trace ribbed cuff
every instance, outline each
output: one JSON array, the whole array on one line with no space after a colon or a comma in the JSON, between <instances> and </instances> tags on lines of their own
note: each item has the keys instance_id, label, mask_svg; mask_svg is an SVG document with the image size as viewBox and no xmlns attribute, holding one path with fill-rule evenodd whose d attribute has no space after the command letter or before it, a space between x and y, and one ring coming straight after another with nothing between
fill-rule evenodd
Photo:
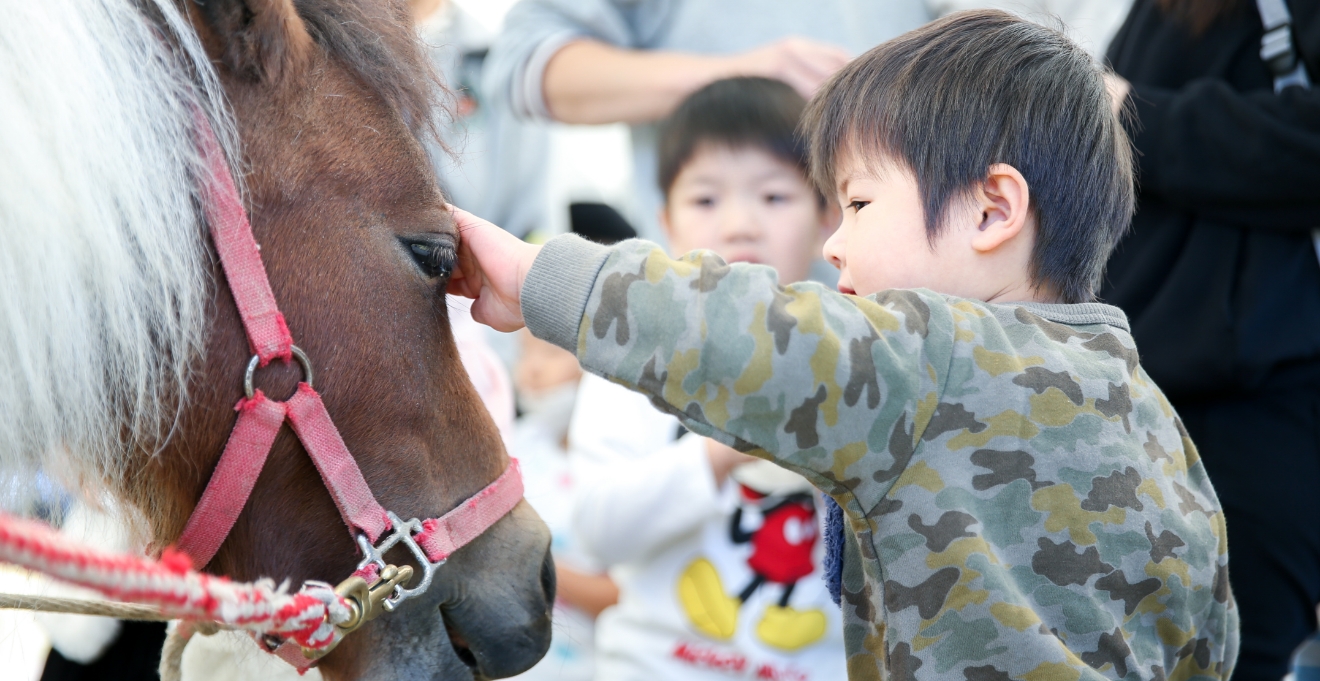
<instances>
[{"instance_id":1,"label":"ribbed cuff","mask_svg":"<svg viewBox=\"0 0 1320 681\"><path fill-rule=\"evenodd\" d=\"M535 336L576 354L579 331L588 299L595 284L597 275L611 253L609 248L587 241L573 234L564 234L547 242L534 262L524 281L520 295L522 312L528 330Z\"/></svg>"},{"instance_id":2,"label":"ribbed cuff","mask_svg":"<svg viewBox=\"0 0 1320 681\"><path fill-rule=\"evenodd\" d=\"M578 32L567 30L552 35L544 39L533 50L515 72L512 85L511 104L516 114L525 119L543 121L552 121L553 117L545 100L543 90L544 72L551 58L568 43L587 37Z\"/></svg>"}]
</instances>

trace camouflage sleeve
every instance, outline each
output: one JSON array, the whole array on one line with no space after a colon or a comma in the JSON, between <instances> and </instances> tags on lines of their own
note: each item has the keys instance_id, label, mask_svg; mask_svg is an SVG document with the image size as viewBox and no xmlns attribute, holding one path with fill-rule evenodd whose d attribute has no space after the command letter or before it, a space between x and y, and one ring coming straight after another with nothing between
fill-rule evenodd
<instances>
[{"instance_id":1,"label":"camouflage sleeve","mask_svg":"<svg viewBox=\"0 0 1320 681\"><path fill-rule=\"evenodd\" d=\"M911 459L914 433L935 411L952 356L954 322L945 299L930 292L891 292L878 299L842 295L813 282L781 286L773 269L763 266L724 263L716 254L698 251L675 261L654 244L632 240L607 249L568 235L549 242L529 273L522 292L523 314L532 333L575 352L584 368L649 396L658 407L677 415L690 429L795 470L835 497L851 491L865 512L880 500Z\"/></svg>"}]
</instances>

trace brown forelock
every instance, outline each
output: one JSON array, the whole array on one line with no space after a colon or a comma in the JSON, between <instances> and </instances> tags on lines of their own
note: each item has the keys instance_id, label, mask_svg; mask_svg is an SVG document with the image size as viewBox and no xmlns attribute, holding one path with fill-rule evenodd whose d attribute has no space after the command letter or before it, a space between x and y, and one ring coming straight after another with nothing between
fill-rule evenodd
<instances>
[{"instance_id":1,"label":"brown forelock","mask_svg":"<svg viewBox=\"0 0 1320 681\"><path fill-rule=\"evenodd\" d=\"M367 84L374 96L380 97L405 120L415 134L425 138L435 138L437 115L446 113L444 108L436 105L448 97L448 93L431 64L417 35L406 3L393 0L296 0L296 6L315 42L336 59L362 83Z\"/></svg>"},{"instance_id":2,"label":"brown forelock","mask_svg":"<svg viewBox=\"0 0 1320 681\"><path fill-rule=\"evenodd\" d=\"M412 116L413 128L425 115L426 95L407 77L426 71L402 14L373 9L375 3L342 1L298 5L316 40L304 63L283 71L278 81L256 80L221 66L221 77L238 121L248 193L246 202L276 298L295 340L312 357L318 391L379 502L404 517L437 517L496 478L508 463L499 435L467 378L448 328L443 286L423 277L396 237L439 232L457 237L424 151L403 116ZM276 442L245 511L208 570L245 580L260 577L337 580L351 572L356 550L318 474L286 424ZM154 516L152 534L157 548L175 539L204 488L232 428L249 347L219 264L213 271L216 304L207 345L175 438L127 484L133 498ZM285 399L293 391L299 369L276 362L258 372L257 385L275 399ZM218 34L195 12L193 22L213 55L224 53ZM315 30L335 21L360 26ZM372 45L348 49L354 39Z\"/></svg>"}]
</instances>

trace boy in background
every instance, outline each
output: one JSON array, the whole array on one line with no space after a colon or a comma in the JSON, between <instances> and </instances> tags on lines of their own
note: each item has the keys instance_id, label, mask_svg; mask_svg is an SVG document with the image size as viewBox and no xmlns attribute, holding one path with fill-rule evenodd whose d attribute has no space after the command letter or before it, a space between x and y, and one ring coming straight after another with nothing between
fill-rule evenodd
<instances>
[{"instance_id":1,"label":"boy in background","mask_svg":"<svg viewBox=\"0 0 1320 681\"><path fill-rule=\"evenodd\" d=\"M598 564L586 553L571 527L572 502L577 488L570 467L565 444L581 371L574 355L522 331L518 333L520 351L513 378L520 413L509 447L510 454L520 459L526 498L551 531L556 580L553 636L549 650L537 665L515 678L521 681L591 681L597 678L594 668L595 616L618 599L618 589Z\"/></svg>"},{"instance_id":2,"label":"boy in background","mask_svg":"<svg viewBox=\"0 0 1320 681\"><path fill-rule=\"evenodd\" d=\"M648 395L694 430L800 473L839 502L847 517L841 586L850 679L1226 679L1232 674L1239 638L1238 614L1232 600L1222 508L1178 416L1143 369L1122 311L1093 301L1105 261L1132 217L1132 157L1097 64L1063 35L999 11L957 13L881 45L847 66L818 93L807 113L813 176L846 210L824 253L840 269L839 294L809 283L781 286L770 268L724 263L711 253L695 252L676 262L642 241L605 249L565 236L539 247L523 244L489 224L456 211L463 238L453 293L476 297L475 317L500 329L520 326L575 353L584 367Z\"/></svg>"},{"instance_id":3,"label":"boy in background","mask_svg":"<svg viewBox=\"0 0 1320 681\"><path fill-rule=\"evenodd\" d=\"M806 479L683 429L676 417L656 411L646 397L589 374L581 383L568 437L577 488L573 527L576 538L619 581L621 602L601 615L597 629L597 678L605 680L768 678L834 680L845 678L841 617L829 599L820 571L821 558L815 495ZM795 134L806 101L786 83L762 78L737 78L714 82L688 97L661 128L658 177L665 201L658 218L675 253L707 248L728 261L758 263L772 267L784 281L803 281L839 218L807 179L805 150Z\"/></svg>"}]
</instances>

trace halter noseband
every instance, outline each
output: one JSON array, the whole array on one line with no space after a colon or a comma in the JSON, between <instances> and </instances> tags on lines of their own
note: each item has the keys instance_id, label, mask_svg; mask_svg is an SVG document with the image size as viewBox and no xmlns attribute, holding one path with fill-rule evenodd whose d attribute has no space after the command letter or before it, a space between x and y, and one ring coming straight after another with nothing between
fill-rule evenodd
<instances>
[{"instance_id":1,"label":"halter noseband","mask_svg":"<svg viewBox=\"0 0 1320 681\"><path fill-rule=\"evenodd\" d=\"M254 486L280 428L286 418L315 465L363 556L354 574L335 589L359 607L348 622L337 625L340 638L383 612L392 612L403 601L428 589L436 569L454 552L477 537L505 515L523 498L523 485L516 458L496 480L440 518L402 521L376 501L313 385L312 361L295 344L275 301L259 251L227 163L208 120L199 112L195 113L198 142L210 175L204 180L204 208L213 241L254 354L244 376L245 397L235 406L239 416L214 472L176 545L199 567L209 563L233 527ZM277 358L286 362L296 357L305 374L293 396L282 402L269 399L251 384L256 370ZM305 667L330 650L299 649L290 642L264 642L268 648L296 666ZM397 544L405 544L424 572L417 587L405 588L413 573L411 566L395 567L385 563L384 554Z\"/></svg>"}]
</instances>

